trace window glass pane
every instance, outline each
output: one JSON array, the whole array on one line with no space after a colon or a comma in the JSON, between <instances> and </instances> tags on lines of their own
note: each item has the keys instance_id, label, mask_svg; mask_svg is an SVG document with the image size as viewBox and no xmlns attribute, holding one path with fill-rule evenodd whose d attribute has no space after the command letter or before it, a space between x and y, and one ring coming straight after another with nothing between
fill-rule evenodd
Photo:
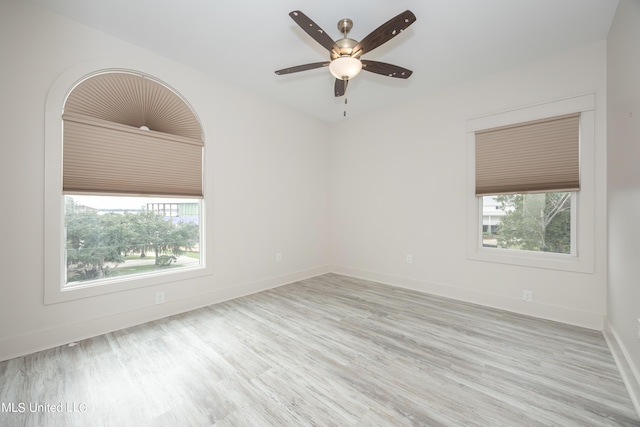
<instances>
[{"instance_id":1,"label":"window glass pane","mask_svg":"<svg viewBox=\"0 0 640 427\"><path fill-rule=\"evenodd\" d=\"M82 282L167 271L184 268L201 266L200 241L200 199L181 199L137 197L65 195L66 270L66 284L71 285Z\"/></svg>"},{"instance_id":2,"label":"window glass pane","mask_svg":"<svg viewBox=\"0 0 640 427\"><path fill-rule=\"evenodd\" d=\"M572 226L571 221L572 197L570 192L553 192L555 193L518 194L483 196L482 221L482 247L571 254L571 234Z\"/></svg>"}]
</instances>

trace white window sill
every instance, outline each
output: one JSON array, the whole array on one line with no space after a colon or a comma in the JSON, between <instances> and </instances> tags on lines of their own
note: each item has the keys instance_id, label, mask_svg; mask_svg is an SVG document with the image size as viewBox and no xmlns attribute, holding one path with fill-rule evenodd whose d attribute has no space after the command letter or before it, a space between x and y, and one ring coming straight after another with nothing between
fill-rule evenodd
<instances>
[{"instance_id":1,"label":"white window sill","mask_svg":"<svg viewBox=\"0 0 640 427\"><path fill-rule=\"evenodd\" d=\"M201 266L196 267L184 268L179 271L171 272L153 273L135 276L124 276L119 278L98 280L75 284L70 284L64 285L62 280L56 282L45 283L45 304L52 304L90 297L94 297L113 293L126 291L150 286L154 286L179 281L183 281L212 275L211 269Z\"/></svg>"},{"instance_id":2,"label":"white window sill","mask_svg":"<svg viewBox=\"0 0 640 427\"><path fill-rule=\"evenodd\" d=\"M493 248L482 248L478 247L467 252L467 258L471 260L504 264L537 268L586 273L593 273L592 263L584 261L577 256L568 254L542 253L531 251L527 251Z\"/></svg>"}]
</instances>

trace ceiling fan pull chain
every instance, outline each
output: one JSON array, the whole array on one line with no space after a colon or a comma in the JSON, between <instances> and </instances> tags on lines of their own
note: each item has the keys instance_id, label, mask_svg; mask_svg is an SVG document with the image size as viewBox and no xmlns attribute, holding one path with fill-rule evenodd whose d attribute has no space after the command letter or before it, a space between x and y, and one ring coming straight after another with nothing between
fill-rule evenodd
<instances>
[{"instance_id":1,"label":"ceiling fan pull chain","mask_svg":"<svg viewBox=\"0 0 640 427\"><path fill-rule=\"evenodd\" d=\"M347 103L348 103L346 95L347 90L349 81L348 77L343 77L344 89L343 94L345 98L344 104L344 112L343 116L346 117L347 115Z\"/></svg>"}]
</instances>

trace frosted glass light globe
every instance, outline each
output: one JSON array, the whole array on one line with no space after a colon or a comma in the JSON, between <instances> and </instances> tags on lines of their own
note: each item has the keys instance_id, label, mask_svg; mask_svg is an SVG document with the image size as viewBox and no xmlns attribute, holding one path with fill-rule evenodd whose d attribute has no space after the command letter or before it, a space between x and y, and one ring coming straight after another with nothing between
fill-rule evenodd
<instances>
[{"instance_id":1,"label":"frosted glass light globe","mask_svg":"<svg viewBox=\"0 0 640 427\"><path fill-rule=\"evenodd\" d=\"M335 59L330 63L329 68L332 75L341 80L346 79L350 79L356 76L360 72L362 68L362 64L360 60L349 56L344 56Z\"/></svg>"}]
</instances>

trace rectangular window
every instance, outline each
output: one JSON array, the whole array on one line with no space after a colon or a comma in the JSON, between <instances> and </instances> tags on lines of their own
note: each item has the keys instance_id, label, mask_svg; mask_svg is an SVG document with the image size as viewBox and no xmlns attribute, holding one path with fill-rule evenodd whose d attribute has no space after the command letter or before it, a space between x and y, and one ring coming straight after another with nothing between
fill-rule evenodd
<instances>
[{"instance_id":1,"label":"rectangular window","mask_svg":"<svg viewBox=\"0 0 640 427\"><path fill-rule=\"evenodd\" d=\"M594 272L595 235L593 231L596 226L595 183L595 94L584 94L472 118L467 121L467 257L471 260L530 267L589 273Z\"/></svg>"},{"instance_id":2,"label":"rectangular window","mask_svg":"<svg viewBox=\"0 0 640 427\"><path fill-rule=\"evenodd\" d=\"M146 275L201 266L200 247L201 224L200 211L201 199L186 199L108 196L64 195L65 207L64 218L66 241L65 255L66 273L65 287L71 287L97 281L113 279L124 276Z\"/></svg>"},{"instance_id":3,"label":"rectangular window","mask_svg":"<svg viewBox=\"0 0 640 427\"><path fill-rule=\"evenodd\" d=\"M482 247L522 251L543 252L562 254L572 254L572 194L580 190L579 133L580 112L475 131L476 195L482 204Z\"/></svg>"},{"instance_id":4,"label":"rectangular window","mask_svg":"<svg viewBox=\"0 0 640 427\"><path fill-rule=\"evenodd\" d=\"M493 195L481 197L482 207L482 247L515 250L569 254L573 253L572 237L574 233L574 222L572 218L572 203L575 193L567 192L551 192L549 193Z\"/></svg>"}]
</instances>

